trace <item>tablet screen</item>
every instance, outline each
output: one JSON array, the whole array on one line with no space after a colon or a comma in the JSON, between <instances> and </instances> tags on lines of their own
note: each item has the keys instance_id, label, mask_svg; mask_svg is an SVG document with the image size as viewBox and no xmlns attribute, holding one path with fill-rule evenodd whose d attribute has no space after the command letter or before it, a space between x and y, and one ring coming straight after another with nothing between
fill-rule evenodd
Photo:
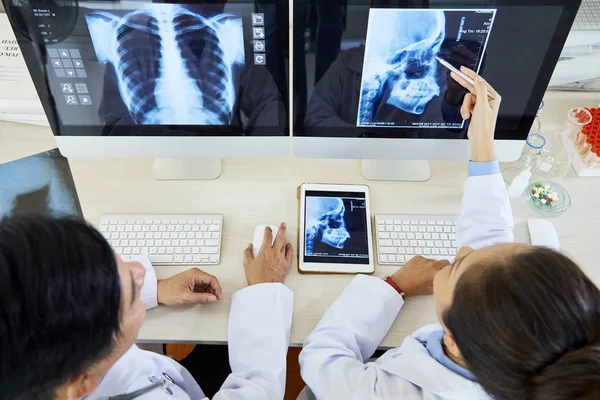
<instances>
[{"instance_id":1,"label":"tablet screen","mask_svg":"<svg viewBox=\"0 0 600 400\"><path fill-rule=\"evenodd\" d=\"M366 194L362 192L343 192L305 191L305 214L304 229L305 233L304 262L313 263L364 264L369 264L369 249L368 244Z\"/></svg>"}]
</instances>

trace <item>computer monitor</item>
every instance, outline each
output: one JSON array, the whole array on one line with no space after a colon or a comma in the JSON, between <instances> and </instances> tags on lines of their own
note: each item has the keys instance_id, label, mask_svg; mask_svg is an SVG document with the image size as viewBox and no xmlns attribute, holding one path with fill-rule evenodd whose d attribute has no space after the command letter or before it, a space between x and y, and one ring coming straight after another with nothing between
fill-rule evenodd
<instances>
[{"instance_id":1,"label":"computer monitor","mask_svg":"<svg viewBox=\"0 0 600 400\"><path fill-rule=\"evenodd\" d=\"M396 175L402 179L425 180L431 175L423 163L395 165L391 160L461 160L470 158L470 146L467 139L468 121L463 121L459 111L466 91L449 77L450 71L436 60L436 55L456 67L464 65L480 73L503 97L496 130L498 157L504 161L514 160L519 156L581 1L562 0L432 1L418 0L331 0L316 2L313 17L315 29L310 29L311 14L303 9L305 2L294 2L294 96L295 100L293 154L300 157L349 158L388 161L379 165L374 161L363 162L363 175L376 180L378 173L392 180L396 173L409 172L415 176Z\"/></svg>"},{"instance_id":2,"label":"computer monitor","mask_svg":"<svg viewBox=\"0 0 600 400\"><path fill-rule=\"evenodd\" d=\"M66 157L141 157L158 158L164 162L155 165L155 177L212 178L220 174L220 157L262 157L285 156L289 154L289 128L287 106L287 73L286 68L288 20L280 15L285 12L276 0L241 0L193 2L111 1L68 1L52 2L31 0L18 6L7 3L7 11L60 150Z\"/></svg>"}]
</instances>

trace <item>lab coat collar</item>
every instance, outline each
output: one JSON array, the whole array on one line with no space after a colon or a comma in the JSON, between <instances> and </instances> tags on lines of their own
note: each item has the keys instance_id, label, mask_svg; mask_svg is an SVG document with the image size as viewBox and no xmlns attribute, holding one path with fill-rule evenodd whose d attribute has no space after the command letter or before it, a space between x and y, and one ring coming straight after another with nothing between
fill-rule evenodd
<instances>
[{"instance_id":1,"label":"lab coat collar","mask_svg":"<svg viewBox=\"0 0 600 400\"><path fill-rule=\"evenodd\" d=\"M492 398L484 391L480 385L465 378L447 368L432 358L423 344L434 330L443 330L439 324L431 324L420 329L405 339L401 347L393 350L389 360L382 364L381 368L390 374L400 377L429 392L444 399L469 400L488 400Z\"/></svg>"}]
</instances>

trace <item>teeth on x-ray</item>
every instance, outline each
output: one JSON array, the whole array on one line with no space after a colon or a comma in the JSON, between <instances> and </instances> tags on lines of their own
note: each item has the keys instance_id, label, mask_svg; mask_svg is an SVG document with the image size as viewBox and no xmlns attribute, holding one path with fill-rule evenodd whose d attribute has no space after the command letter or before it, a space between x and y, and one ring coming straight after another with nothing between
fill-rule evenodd
<instances>
[{"instance_id":1,"label":"teeth on x-ray","mask_svg":"<svg viewBox=\"0 0 600 400\"><path fill-rule=\"evenodd\" d=\"M440 88L436 80L436 57L445 38L445 13L441 10L404 11L392 12L385 10L371 10L369 25L369 38L366 49L359 117L359 124L370 124L373 120L376 106L386 92L390 93L387 103L412 114L422 114L431 99L440 94ZM391 29L393 35L386 33Z\"/></svg>"},{"instance_id":2,"label":"teeth on x-ray","mask_svg":"<svg viewBox=\"0 0 600 400\"><path fill-rule=\"evenodd\" d=\"M350 235L346 228L344 219L345 207L342 198L321 198L307 197L306 218L306 233L305 244L306 254L314 254L314 248L317 244L322 243L337 249L343 249L346 242L350 237Z\"/></svg>"},{"instance_id":3,"label":"teeth on x-ray","mask_svg":"<svg viewBox=\"0 0 600 400\"><path fill-rule=\"evenodd\" d=\"M120 94L133 119L139 124L170 124L221 125L231 123L236 96L232 70L235 65L244 63L244 55L242 22L240 17L225 13L206 18L181 6L152 4L143 9L130 12L123 16L103 11L87 15L86 19L98 59L112 64L116 71Z\"/></svg>"}]
</instances>

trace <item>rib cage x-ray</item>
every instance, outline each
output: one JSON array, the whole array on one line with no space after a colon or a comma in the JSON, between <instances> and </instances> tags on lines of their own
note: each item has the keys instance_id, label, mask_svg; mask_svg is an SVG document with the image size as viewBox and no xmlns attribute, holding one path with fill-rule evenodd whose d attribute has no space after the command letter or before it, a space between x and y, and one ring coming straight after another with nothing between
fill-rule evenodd
<instances>
[{"instance_id":1,"label":"rib cage x-ray","mask_svg":"<svg viewBox=\"0 0 600 400\"><path fill-rule=\"evenodd\" d=\"M312 197L306 197L306 206L305 255L311 255L315 254L315 248L321 243L336 249L343 249L346 242L350 238L350 234L346 228L344 217L345 211L344 201L340 198Z\"/></svg>"},{"instance_id":2,"label":"rib cage x-ray","mask_svg":"<svg viewBox=\"0 0 600 400\"><path fill-rule=\"evenodd\" d=\"M239 16L226 13L206 16L187 6L168 4L150 4L141 9L129 12L97 11L87 15L86 19L98 61L113 64L120 95L133 120L140 124L229 125L233 119L236 96L236 84L233 69L245 62L242 21Z\"/></svg>"},{"instance_id":3,"label":"rib cage x-ray","mask_svg":"<svg viewBox=\"0 0 600 400\"><path fill-rule=\"evenodd\" d=\"M439 99L447 88L448 70L437 62L436 56L441 56L453 47L462 45L473 49L473 65L466 65L477 71L483 56L495 14L494 9L476 10L406 9L370 9L361 83L361 92L357 122L357 126L434 127L441 127L446 124L436 102L436 110L427 108L434 99ZM394 114L397 120L389 120L389 114ZM382 115L381 108L388 111Z\"/></svg>"}]
</instances>

